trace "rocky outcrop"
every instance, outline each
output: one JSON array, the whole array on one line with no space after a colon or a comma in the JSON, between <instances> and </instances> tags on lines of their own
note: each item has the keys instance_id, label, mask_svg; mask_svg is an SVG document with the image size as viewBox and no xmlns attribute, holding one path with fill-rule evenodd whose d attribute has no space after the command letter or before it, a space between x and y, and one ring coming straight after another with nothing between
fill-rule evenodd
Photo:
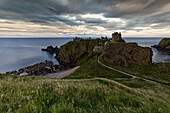
<instances>
[{"instance_id":1,"label":"rocky outcrop","mask_svg":"<svg viewBox=\"0 0 170 113\"><path fill-rule=\"evenodd\" d=\"M121 66L125 66L125 67L133 65L151 65L152 63L152 59L153 53L151 49L152 48L145 47L141 47L139 46L135 43L112 43L108 44L104 50L104 51L101 56L104 61L108 63L117 65Z\"/></svg>"},{"instance_id":2,"label":"rocky outcrop","mask_svg":"<svg viewBox=\"0 0 170 113\"><path fill-rule=\"evenodd\" d=\"M52 53L58 54L59 50L60 49L56 46L57 47L49 46L45 49L40 49L43 51L50 52L48 53L54 54Z\"/></svg>"},{"instance_id":3,"label":"rocky outcrop","mask_svg":"<svg viewBox=\"0 0 170 113\"><path fill-rule=\"evenodd\" d=\"M26 74L24 75L31 75L42 76L46 74L60 71L67 69L63 66L61 65L54 65L52 61L43 61L45 62L41 62L34 65L19 69L18 71L14 70L16 71L6 72L6 74L21 75L24 73Z\"/></svg>"},{"instance_id":4,"label":"rocky outcrop","mask_svg":"<svg viewBox=\"0 0 170 113\"><path fill-rule=\"evenodd\" d=\"M88 40L72 41L71 41L64 45L60 47L60 50L58 56L56 56L57 61L62 65L66 66L67 67L71 67L76 65L77 61L88 56L92 55L93 53L94 46L99 45L97 44L102 43L103 46L105 42L109 40L94 40L90 39Z\"/></svg>"},{"instance_id":5,"label":"rocky outcrop","mask_svg":"<svg viewBox=\"0 0 170 113\"><path fill-rule=\"evenodd\" d=\"M151 46L158 49L159 50L160 50L170 53L170 38L165 38L161 40L158 45Z\"/></svg>"}]
</instances>

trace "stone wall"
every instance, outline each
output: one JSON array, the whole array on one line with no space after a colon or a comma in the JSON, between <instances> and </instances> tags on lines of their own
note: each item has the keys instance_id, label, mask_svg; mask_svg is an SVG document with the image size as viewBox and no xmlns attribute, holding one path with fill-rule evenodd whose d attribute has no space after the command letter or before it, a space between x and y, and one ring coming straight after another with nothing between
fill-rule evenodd
<instances>
[{"instance_id":1,"label":"stone wall","mask_svg":"<svg viewBox=\"0 0 170 113\"><path fill-rule=\"evenodd\" d=\"M112 41L116 42L122 39L121 37L121 33L116 32L112 34Z\"/></svg>"}]
</instances>

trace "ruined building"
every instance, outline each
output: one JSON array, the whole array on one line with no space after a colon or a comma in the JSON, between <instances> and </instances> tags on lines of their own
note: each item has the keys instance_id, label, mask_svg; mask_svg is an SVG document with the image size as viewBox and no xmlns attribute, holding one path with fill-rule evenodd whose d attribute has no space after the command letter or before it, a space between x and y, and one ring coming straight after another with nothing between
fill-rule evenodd
<instances>
[{"instance_id":1,"label":"ruined building","mask_svg":"<svg viewBox=\"0 0 170 113\"><path fill-rule=\"evenodd\" d=\"M122 38L121 37L121 33L115 32L112 34L112 41L116 42L121 40Z\"/></svg>"}]
</instances>

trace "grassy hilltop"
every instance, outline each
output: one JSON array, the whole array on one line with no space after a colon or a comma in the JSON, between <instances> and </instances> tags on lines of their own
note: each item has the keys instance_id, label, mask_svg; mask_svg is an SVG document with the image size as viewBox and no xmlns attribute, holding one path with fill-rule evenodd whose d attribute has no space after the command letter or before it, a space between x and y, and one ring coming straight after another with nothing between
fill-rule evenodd
<instances>
[{"instance_id":1,"label":"grassy hilltop","mask_svg":"<svg viewBox=\"0 0 170 113\"><path fill-rule=\"evenodd\" d=\"M79 112L87 113L90 112L130 112L128 113L137 112L160 112L165 113L169 112L169 103L170 101L165 99L167 94L162 95L162 99L158 99L159 95L155 95L155 92L150 91L153 96L147 92L144 93L145 89L135 89L135 90L127 88L116 83L116 82L103 79L85 79L71 80L67 79L65 80L51 79L39 77L23 77L7 75L0 75L0 112L43 112L41 113L48 112L66 113ZM167 91L166 87L158 86L150 86L153 87L158 87L162 90Z\"/></svg>"},{"instance_id":2,"label":"grassy hilltop","mask_svg":"<svg viewBox=\"0 0 170 113\"><path fill-rule=\"evenodd\" d=\"M159 43L158 46L164 49L170 49L170 38L166 38L162 39Z\"/></svg>"}]
</instances>

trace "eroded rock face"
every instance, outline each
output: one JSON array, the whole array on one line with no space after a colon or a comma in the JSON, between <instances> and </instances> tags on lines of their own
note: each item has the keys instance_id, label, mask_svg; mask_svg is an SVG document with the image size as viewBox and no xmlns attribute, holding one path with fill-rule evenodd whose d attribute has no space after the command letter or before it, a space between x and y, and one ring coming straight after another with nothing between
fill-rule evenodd
<instances>
[{"instance_id":1,"label":"eroded rock face","mask_svg":"<svg viewBox=\"0 0 170 113\"><path fill-rule=\"evenodd\" d=\"M75 66L77 61L80 59L84 58L93 54L93 52L94 46L99 45L97 44L102 43L103 46L104 44L107 40L93 40L89 39L91 40L85 40L75 41L71 41L64 45L60 47L60 50L58 56L56 56L57 61L62 65L67 66L65 67Z\"/></svg>"},{"instance_id":2,"label":"eroded rock face","mask_svg":"<svg viewBox=\"0 0 170 113\"><path fill-rule=\"evenodd\" d=\"M151 49L152 48L145 47L141 47L139 46L135 43L110 43L110 45L109 43L102 54L102 59L106 62L108 63L127 67L125 66L138 65L151 65L152 63L152 59L153 53Z\"/></svg>"}]
</instances>

